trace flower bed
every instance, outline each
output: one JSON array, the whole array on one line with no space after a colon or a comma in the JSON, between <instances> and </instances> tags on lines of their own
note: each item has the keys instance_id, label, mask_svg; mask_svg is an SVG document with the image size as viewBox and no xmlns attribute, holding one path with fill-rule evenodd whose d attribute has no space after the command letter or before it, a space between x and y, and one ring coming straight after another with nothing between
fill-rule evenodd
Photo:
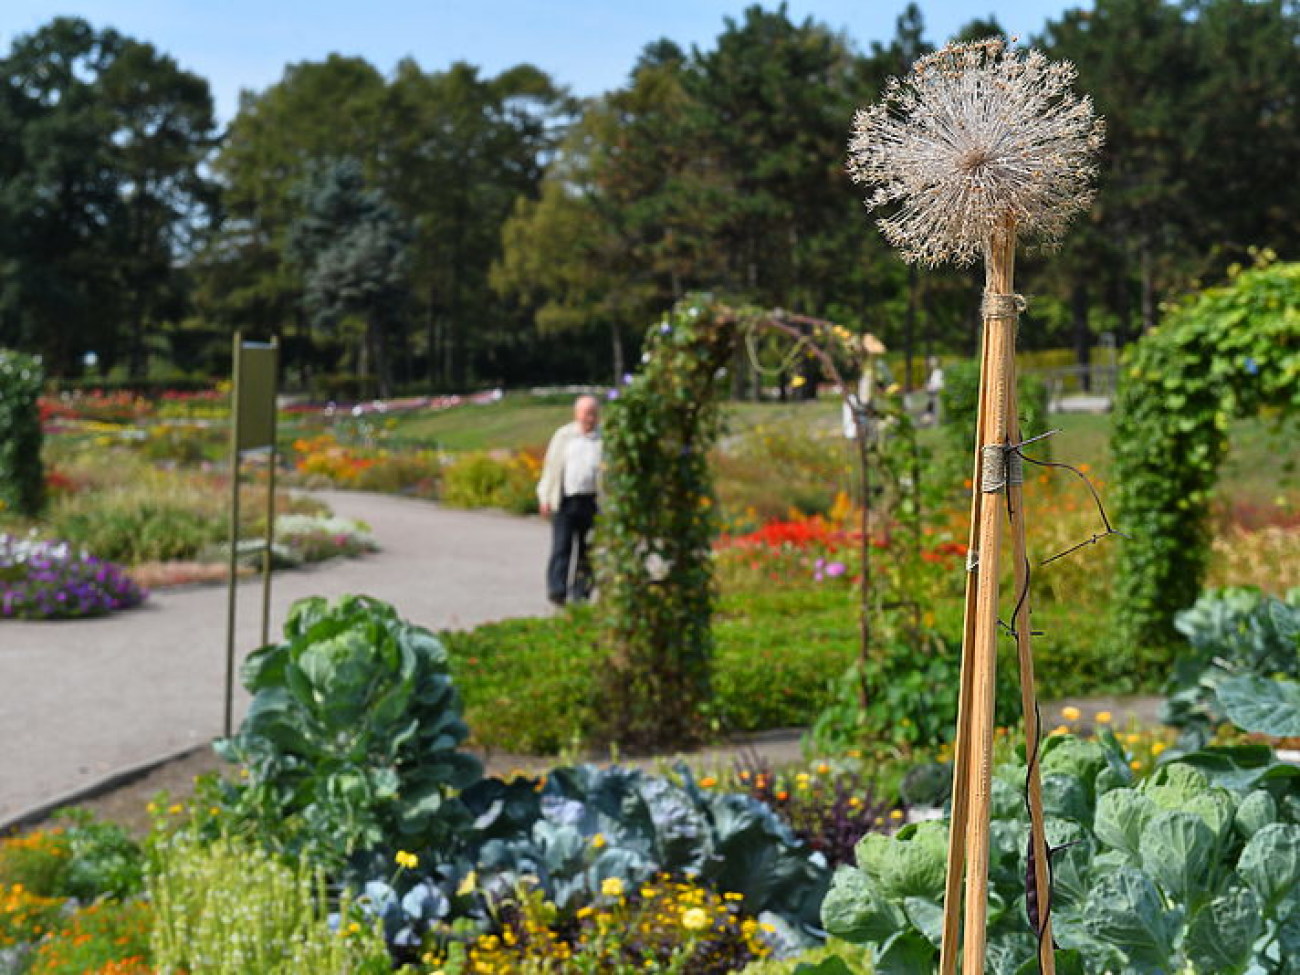
<instances>
[{"instance_id":1,"label":"flower bed","mask_svg":"<svg viewBox=\"0 0 1300 975\"><path fill-rule=\"evenodd\" d=\"M88 555L65 542L30 539L0 534L0 617L28 619L78 618L101 615L139 605L147 594L119 566Z\"/></svg>"}]
</instances>

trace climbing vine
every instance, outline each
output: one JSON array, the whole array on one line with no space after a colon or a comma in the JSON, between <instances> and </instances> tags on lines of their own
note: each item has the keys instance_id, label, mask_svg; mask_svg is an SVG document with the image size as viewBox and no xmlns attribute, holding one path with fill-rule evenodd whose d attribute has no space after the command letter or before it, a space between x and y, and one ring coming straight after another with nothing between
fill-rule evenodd
<instances>
[{"instance_id":1,"label":"climbing vine","mask_svg":"<svg viewBox=\"0 0 1300 975\"><path fill-rule=\"evenodd\" d=\"M604 499L599 530L598 576L602 636L608 661L601 675L606 737L632 749L679 747L699 742L705 731L702 707L710 694L711 619L715 593L711 554L717 519L708 454L721 432L721 378L734 355L736 331L733 314L723 306L698 298L686 300L647 332L642 368L608 408L604 429Z\"/></svg>"},{"instance_id":2,"label":"climbing vine","mask_svg":"<svg viewBox=\"0 0 1300 975\"><path fill-rule=\"evenodd\" d=\"M1210 544L1209 507L1220 464L1229 446L1229 420L1272 407L1284 417L1300 410L1300 263L1261 266L1237 273L1227 285L1204 292L1172 311L1160 328L1129 349L1120 386L1112 446L1119 492L1118 523L1132 539L1121 548L1117 611L1118 631L1130 652L1164 653L1174 642L1173 615L1196 601L1206 569Z\"/></svg>"}]
</instances>

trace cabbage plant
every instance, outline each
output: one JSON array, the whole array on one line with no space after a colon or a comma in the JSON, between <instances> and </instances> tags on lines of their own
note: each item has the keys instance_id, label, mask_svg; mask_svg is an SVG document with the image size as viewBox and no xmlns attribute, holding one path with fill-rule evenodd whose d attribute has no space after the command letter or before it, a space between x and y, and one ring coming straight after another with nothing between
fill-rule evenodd
<instances>
[{"instance_id":1,"label":"cabbage plant","mask_svg":"<svg viewBox=\"0 0 1300 975\"><path fill-rule=\"evenodd\" d=\"M468 818L455 793L482 777L479 759L457 749L468 735L443 644L429 631L400 619L393 607L365 596L344 596L330 602L318 596L298 601L290 610L282 642L255 650L242 665L241 680L254 697L237 735L217 743L219 754L242 765L248 774L231 789L235 815L253 823L272 846L291 852L308 852L329 866L369 853L383 856L401 849L428 849L448 844Z\"/></svg>"},{"instance_id":2,"label":"cabbage plant","mask_svg":"<svg viewBox=\"0 0 1300 975\"><path fill-rule=\"evenodd\" d=\"M1261 746L1209 749L1181 756L1140 781L1133 775L1114 736L1106 731L1097 742L1062 736L1048 739L1041 754L1048 841L1053 848L1052 931L1059 946L1057 971L1141 975L1177 972L1236 975L1296 972L1300 951L1300 769L1280 762ZM948 827L944 820L909 825L890 838L869 834L857 847L857 866L839 868L823 903L822 918L829 934L871 947L876 975L930 974L937 963L942 927L942 898ZM1024 766L999 767L994 779L987 970L995 975L1028 975L1036 970L1036 938L1028 923L1025 893L1027 824L1023 810Z\"/></svg>"}]
</instances>

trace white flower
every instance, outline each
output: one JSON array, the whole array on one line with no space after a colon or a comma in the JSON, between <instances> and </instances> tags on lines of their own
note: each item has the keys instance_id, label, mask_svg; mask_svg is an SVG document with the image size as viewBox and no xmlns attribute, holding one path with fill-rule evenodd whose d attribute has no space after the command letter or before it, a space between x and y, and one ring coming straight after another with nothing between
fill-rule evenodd
<instances>
[{"instance_id":1,"label":"white flower","mask_svg":"<svg viewBox=\"0 0 1300 975\"><path fill-rule=\"evenodd\" d=\"M1069 88L1077 73L1069 62L1051 62L1035 50L1022 55L1008 49L1000 38L953 45L917 61L906 79L889 79L881 102L855 115L848 168L854 180L875 188L866 205L871 209L898 203L897 212L878 221L886 238L907 260L932 265L951 260L963 265L982 255L985 247L1001 230L1055 242L1074 213L1086 208L1092 197L1093 158L1103 141L1103 126L1087 97L1076 97Z\"/></svg>"}]
</instances>

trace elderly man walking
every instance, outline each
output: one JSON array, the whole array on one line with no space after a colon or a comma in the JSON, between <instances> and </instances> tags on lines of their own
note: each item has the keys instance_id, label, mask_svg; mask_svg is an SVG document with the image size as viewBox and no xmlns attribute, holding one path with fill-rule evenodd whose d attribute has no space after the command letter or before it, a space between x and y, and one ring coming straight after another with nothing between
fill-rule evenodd
<instances>
[{"instance_id":1,"label":"elderly man walking","mask_svg":"<svg viewBox=\"0 0 1300 975\"><path fill-rule=\"evenodd\" d=\"M597 399L585 394L574 402L574 421L559 428L549 442L537 491L541 515L552 518L552 547L546 574L548 598L558 607L568 600L582 601L589 598L593 584L588 550L590 534L598 508L597 502L602 448Z\"/></svg>"}]
</instances>

